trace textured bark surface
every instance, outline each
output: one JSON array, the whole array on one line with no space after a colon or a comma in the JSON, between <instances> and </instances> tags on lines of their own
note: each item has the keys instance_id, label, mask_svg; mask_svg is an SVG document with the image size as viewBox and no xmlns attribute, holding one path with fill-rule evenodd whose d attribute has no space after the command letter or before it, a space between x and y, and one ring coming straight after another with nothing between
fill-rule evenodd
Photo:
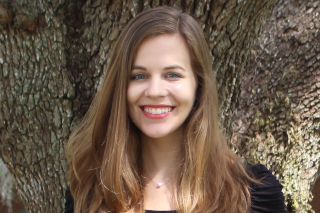
<instances>
[{"instance_id":1,"label":"textured bark surface","mask_svg":"<svg viewBox=\"0 0 320 213\"><path fill-rule=\"evenodd\" d=\"M291 0L282 0L277 3L262 33L252 51L253 52L248 70L243 77L243 83L241 87L241 96L234 127L232 142L243 156L251 162L260 162L267 165L276 173L284 187L284 191L290 212L306 212L308 203L312 198L310 190L319 174L320 115L319 111L320 107L320 45L319 41L320 37L320 1Z\"/></svg>"},{"instance_id":2,"label":"textured bark surface","mask_svg":"<svg viewBox=\"0 0 320 213\"><path fill-rule=\"evenodd\" d=\"M268 68L271 77L277 83L279 74L286 79L284 85L288 87L289 105L286 101L286 89L280 93L270 89L282 84L270 85L266 78L262 77L274 103L270 113L278 122L270 121L276 125L275 130L244 128L249 121L256 125L256 120L246 120L246 117L238 119L239 128L232 129L232 124L235 114L247 116L247 108L254 102L264 116L270 108L260 108L263 99L251 94L252 88L241 87L243 91L241 105L237 106L241 84L248 63L252 45L265 23L265 19L277 0L261 0L257 1L235 0L162 1L158 0L111 1L107 0L81 0L77 1L61 0L12 0L7 2L0 1L0 149L1 156L16 180L18 189L29 212L62 212L64 200L63 195L66 184L65 173L67 168L64 156L64 147L73 125L79 121L86 111L98 86L109 59L112 48L119 34L128 21L138 13L155 6L167 4L193 14L199 19L208 38L214 61L213 66L217 77L221 103L221 113L226 133L229 136L234 129L238 134L232 135L240 141L237 146L240 153L252 161L266 163L279 174L284 173L280 178L284 184L299 178L290 174L289 166L298 166L298 164L286 164L283 155L287 154L289 161L297 157L301 164L301 170L305 171L305 159L310 152L303 152L300 157L294 153L303 146L308 146L312 153L318 153L316 143L310 139L304 145L306 134L304 130L315 132L309 125L318 120L299 116L295 111L300 102L289 95L293 94L296 98L308 96L306 104L310 108L302 108L316 111L316 99L311 95L317 93L317 89L309 90L303 86L315 79L312 75L301 77L303 62L292 62L295 69L289 69L286 75L281 72L282 68ZM306 175L296 182L290 195L291 184L286 185L287 200L291 202L296 200L299 205L303 198L296 199L291 196L299 196L299 190L308 191L307 174L314 177L314 169L319 162L314 161ZM288 142L280 142L279 148L268 148L269 139L262 142L265 151L256 153L256 132L281 140L286 136ZM291 124L288 119L279 119L292 110L292 119L300 118L300 123L294 119ZM257 69L265 74L264 68L271 65L262 61ZM256 55L266 54L264 50L255 47ZM307 43L298 42L297 48L307 48ZM245 78L246 84L252 74L257 72L249 71ZM264 34L258 41L269 38L272 31L268 34ZM312 65L310 69L310 73L316 73L316 65ZM288 85L299 86L290 93ZM251 63L250 70L254 70L256 64ZM302 81L301 85L294 83L295 79ZM295 31L289 30L284 35L290 35ZM260 87L261 82L249 83ZM310 115L311 111L303 111L304 115ZM282 107L292 106L287 112ZM282 32L275 31L276 36L281 36ZM277 129L288 128L278 133ZM306 42L309 38L300 37ZM316 60L317 56L306 61ZM239 121L248 122L240 125ZM317 84L311 84L316 89ZM270 22L279 20L275 18ZM276 12L273 17L278 17Z\"/></svg>"},{"instance_id":3,"label":"textured bark surface","mask_svg":"<svg viewBox=\"0 0 320 213\"><path fill-rule=\"evenodd\" d=\"M8 17L0 16L8 22L1 25L0 36L0 133L1 157L15 178L18 190L29 212L51 212L55 209L59 213L63 207L62 193L66 184L65 179L66 165L64 155L64 144L68 137L73 116L72 101L75 95L74 88L67 75L67 69L66 46L68 46L67 29L64 23L64 11L60 8L64 2L52 1L34 1L20 0L1 3L1 12L8 14Z\"/></svg>"}]
</instances>

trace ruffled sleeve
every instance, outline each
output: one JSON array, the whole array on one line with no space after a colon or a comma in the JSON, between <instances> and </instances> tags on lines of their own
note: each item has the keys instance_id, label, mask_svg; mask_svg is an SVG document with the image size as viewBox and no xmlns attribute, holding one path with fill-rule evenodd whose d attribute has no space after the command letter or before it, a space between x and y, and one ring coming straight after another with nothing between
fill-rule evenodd
<instances>
[{"instance_id":1,"label":"ruffled sleeve","mask_svg":"<svg viewBox=\"0 0 320 213\"><path fill-rule=\"evenodd\" d=\"M74 213L74 201L70 191L69 186L66 190L65 195L65 212L63 213Z\"/></svg>"},{"instance_id":2,"label":"ruffled sleeve","mask_svg":"<svg viewBox=\"0 0 320 213\"><path fill-rule=\"evenodd\" d=\"M254 165L248 165L248 168L255 178L261 181L261 184L252 184L251 189L252 213L287 213L286 208L282 191L283 186L279 182L277 179L267 168L260 164Z\"/></svg>"}]
</instances>

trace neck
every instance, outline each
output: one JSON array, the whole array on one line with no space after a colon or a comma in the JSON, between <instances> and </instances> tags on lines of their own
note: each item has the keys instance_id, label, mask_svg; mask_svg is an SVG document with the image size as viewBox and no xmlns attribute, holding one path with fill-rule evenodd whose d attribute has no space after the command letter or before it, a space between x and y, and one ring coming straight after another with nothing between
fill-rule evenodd
<instances>
[{"instance_id":1,"label":"neck","mask_svg":"<svg viewBox=\"0 0 320 213\"><path fill-rule=\"evenodd\" d=\"M178 167L177 163L178 161L179 154L181 150L182 136L171 138L164 138L158 139L150 138L142 134L142 151L143 167L144 171L149 178L156 182L164 181L169 178L172 178L173 174L174 174Z\"/></svg>"}]
</instances>

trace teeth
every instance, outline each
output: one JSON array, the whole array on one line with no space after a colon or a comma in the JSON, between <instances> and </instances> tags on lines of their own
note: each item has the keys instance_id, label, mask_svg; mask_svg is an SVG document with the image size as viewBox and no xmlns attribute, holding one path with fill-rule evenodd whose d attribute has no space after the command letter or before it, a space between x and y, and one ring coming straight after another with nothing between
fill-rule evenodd
<instances>
[{"instance_id":1,"label":"teeth","mask_svg":"<svg viewBox=\"0 0 320 213\"><path fill-rule=\"evenodd\" d=\"M161 114L166 113L172 110L172 107L157 108L145 107L144 106L144 111L145 111L151 114Z\"/></svg>"}]
</instances>

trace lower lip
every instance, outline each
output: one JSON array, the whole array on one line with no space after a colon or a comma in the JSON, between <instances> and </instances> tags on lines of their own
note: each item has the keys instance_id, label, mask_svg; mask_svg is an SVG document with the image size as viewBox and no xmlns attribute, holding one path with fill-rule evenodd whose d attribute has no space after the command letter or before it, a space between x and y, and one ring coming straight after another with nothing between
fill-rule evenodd
<instances>
[{"instance_id":1,"label":"lower lip","mask_svg":"<svg viewBox=\"0 0 320 213\"><path fill-rule=\"evenodd\" d=\"M147 112L142 109L141 109L145 116L151 119L162 119L168 116L172 111L166 112L168 113L156 114L152 114Z\"/></svg>"}]
</instances>

